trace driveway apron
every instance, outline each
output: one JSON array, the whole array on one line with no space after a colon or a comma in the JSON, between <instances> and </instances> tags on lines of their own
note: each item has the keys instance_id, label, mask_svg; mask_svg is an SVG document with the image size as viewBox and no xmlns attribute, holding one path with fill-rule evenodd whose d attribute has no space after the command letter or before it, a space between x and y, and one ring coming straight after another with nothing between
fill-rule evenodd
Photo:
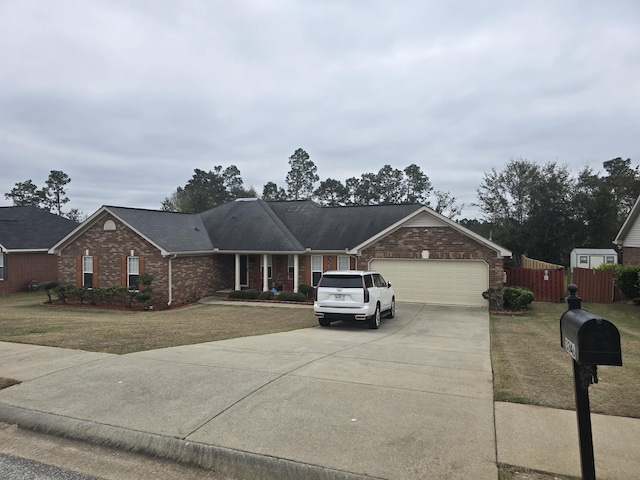
<instances>
[{"instance_id":1,"label":"driveway apron","mask_svg":"<svg viewBox=\"0 0 640 480\"><path fill-rule=\"evenodd\" d=\"M360 475L388 479L497 479L488 312L479 308L443 307L404 303L398 305L396 319L383 319L379 330L369 330L364 323L335 322L332 326L135 353L121 356L88 354L83 362L77 351L50 349L73 357L68 365L61 359L49 364L58 366L35 375L25 374L22 384L0 391L0 421L5 412L27 411L168 438L173 440L251 454L255 458L270 458L313 467L318 469L345 474L341 478ZM13 344L0 343L0 371L27 372L29 357ZM270 478L268 470L262 472L261 478Z\"/></svg>"}]
</instances>

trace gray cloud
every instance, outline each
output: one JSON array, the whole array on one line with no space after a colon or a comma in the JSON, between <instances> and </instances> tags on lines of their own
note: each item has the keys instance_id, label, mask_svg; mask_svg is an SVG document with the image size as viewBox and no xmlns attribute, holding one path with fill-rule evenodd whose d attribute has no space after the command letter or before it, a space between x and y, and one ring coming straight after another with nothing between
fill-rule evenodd
<instances>
[{"instance_id":1,"label":"gray cloud","mask_svg":"<svg viewBox=\"0 0 640 480\"><path fill-rule=\"evenodd\" d=\"M399 169L418 163L437 189L448 190L464 204L472 204L484 172L503 166L512 156L567 164L577 170L588 164L598 170L604 160L620 156L639 162L640 105L640 5L635 2L483 2L468 0L457 2L243 1L58 1L0 2L0 156L2 163L0 193L9 192L16 182L30 179L42 186L50 169L63 170L71 177L69 206L91 213L104 204L159 208L162 200L190 178L194 168L235 165L241 170L245 184L259 190L270 180L284 186L289 157L298 146L308 151L321 177L343 180L390 165ZM467 207L462 216L474 216L474 210Z\"/></svg>"}]
</instances>

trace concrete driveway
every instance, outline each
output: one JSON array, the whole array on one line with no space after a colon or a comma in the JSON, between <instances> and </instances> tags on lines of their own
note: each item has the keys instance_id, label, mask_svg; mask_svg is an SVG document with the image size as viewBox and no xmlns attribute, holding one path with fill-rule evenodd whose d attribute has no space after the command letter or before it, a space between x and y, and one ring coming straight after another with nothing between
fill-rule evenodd
<instances>
[{"instance_id":1,"label":"concrete driveway","mask_svg":"<svg viewBox=\"0 0 640 480\"><path fill-rule=\"evenodd\" d=\"M0 419L47 431L145 451L195 463L218 470L226 478L356 478L367 477L391 479L497 479L488 312L484 309L427 306L420 304L398 304L396 319L384 319L379 330L368 330L365 324L335 323L329 326L116 356L0 342L0 375L24 380L23 384L0 391Z\"/></svg>"}]
</instances>

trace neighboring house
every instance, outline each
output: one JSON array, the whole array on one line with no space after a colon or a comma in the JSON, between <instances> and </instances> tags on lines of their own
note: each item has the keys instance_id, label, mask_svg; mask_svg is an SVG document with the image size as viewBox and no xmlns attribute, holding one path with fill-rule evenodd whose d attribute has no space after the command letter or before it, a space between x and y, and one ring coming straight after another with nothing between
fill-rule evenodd
<instances>
[{"instance_id":1,"label":"neighboring house","mask_svg":"<svg viewBox=\"0 0 640 480\"><path fill-rule=\"evenodd\" d=\"M95 287L112 285L135 286L139 275L145 271L153 275L152 291L160 297L156 300L170 305L185 302L223 290L248 288L298 291L300 284L315 285L324 271L331 269L376 269L392 284L399 301L421 301L446 304L485 305L481 293L490 286L502 286L503 258L511 256L511 252L468 230L451 220L422 205L393 205L338 207L323 207L311 201L269 202L258 199L240 199L199 214L187 214L108 206L103 206L81 225L51 248L50 252L59 255L59 277L61 282Z\"/></svg>"},{"instance_id":2,"label":"neighboring house","mask_svg":"<svg viewBox=\"0 0 640 480\"><path fill-rule=\"evenodd\" d=\"M604 264L618 264L618 253L613 249L599 249L577 248L572 250L570 257L570 265L571 269L576 268L595 269Z\"/></svg>"},{"instance_id":3,"label":"neighboring house","mask_svg":"<svg viewBox=\"0 0 640 480\"><path fill-rule=\"evenodd\" d=\"M624 264L631 264L640 265L640 198L639 196L613 243L622 246L622 255Z\"/></svg>"},{"instance_id":4,"label":"neighboring house","mask_svg":"<svg viewBox=\"0 0 640 480\"><path fill-rule=\"evenodd\" d=\"M27 206L17 206L15 207L0 207L0 294L14 293L28 290L29 285L34 281L37 283L58 280L57 258L48 254L49 249L78 226L76 222L35 207Z\"/></svg>"}]
</instances>

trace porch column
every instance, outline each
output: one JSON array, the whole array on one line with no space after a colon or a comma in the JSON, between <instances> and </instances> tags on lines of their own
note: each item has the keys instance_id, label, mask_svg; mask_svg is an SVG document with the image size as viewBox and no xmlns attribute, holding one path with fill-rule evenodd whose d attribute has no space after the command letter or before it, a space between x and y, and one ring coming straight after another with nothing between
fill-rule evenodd
<instances>
[{"instance_id":1,"label":"porch column","mask_svg":"<svg viewBox=\"0 0 640 480\"><path fill-rule=\"evenodd\" d=\"M235 254L235 281L234 290L241 290L240 280L241 276L240 267L240 254Z\"/></svg>"},{"instance_id":2,"label":"porch column","mask_svg":"<svg viewBox=\"0 0 640 480\"><path fill-rule=\"evenodd\" d=\"M299 289L299 255L295 253L294 258L294 280L293 291L298 293Z\"/></svg>"},{"instance_id":3,"label":"porch column","mask_svg":"<svg viewBox=\"0 0 640 480\"><path fill-rule=\"evenodd\" d=\"M268 280L268 256L267 254L263 254L263 291L267 291L271 289L269 289Z\"/></svg>"}]
</instances>

